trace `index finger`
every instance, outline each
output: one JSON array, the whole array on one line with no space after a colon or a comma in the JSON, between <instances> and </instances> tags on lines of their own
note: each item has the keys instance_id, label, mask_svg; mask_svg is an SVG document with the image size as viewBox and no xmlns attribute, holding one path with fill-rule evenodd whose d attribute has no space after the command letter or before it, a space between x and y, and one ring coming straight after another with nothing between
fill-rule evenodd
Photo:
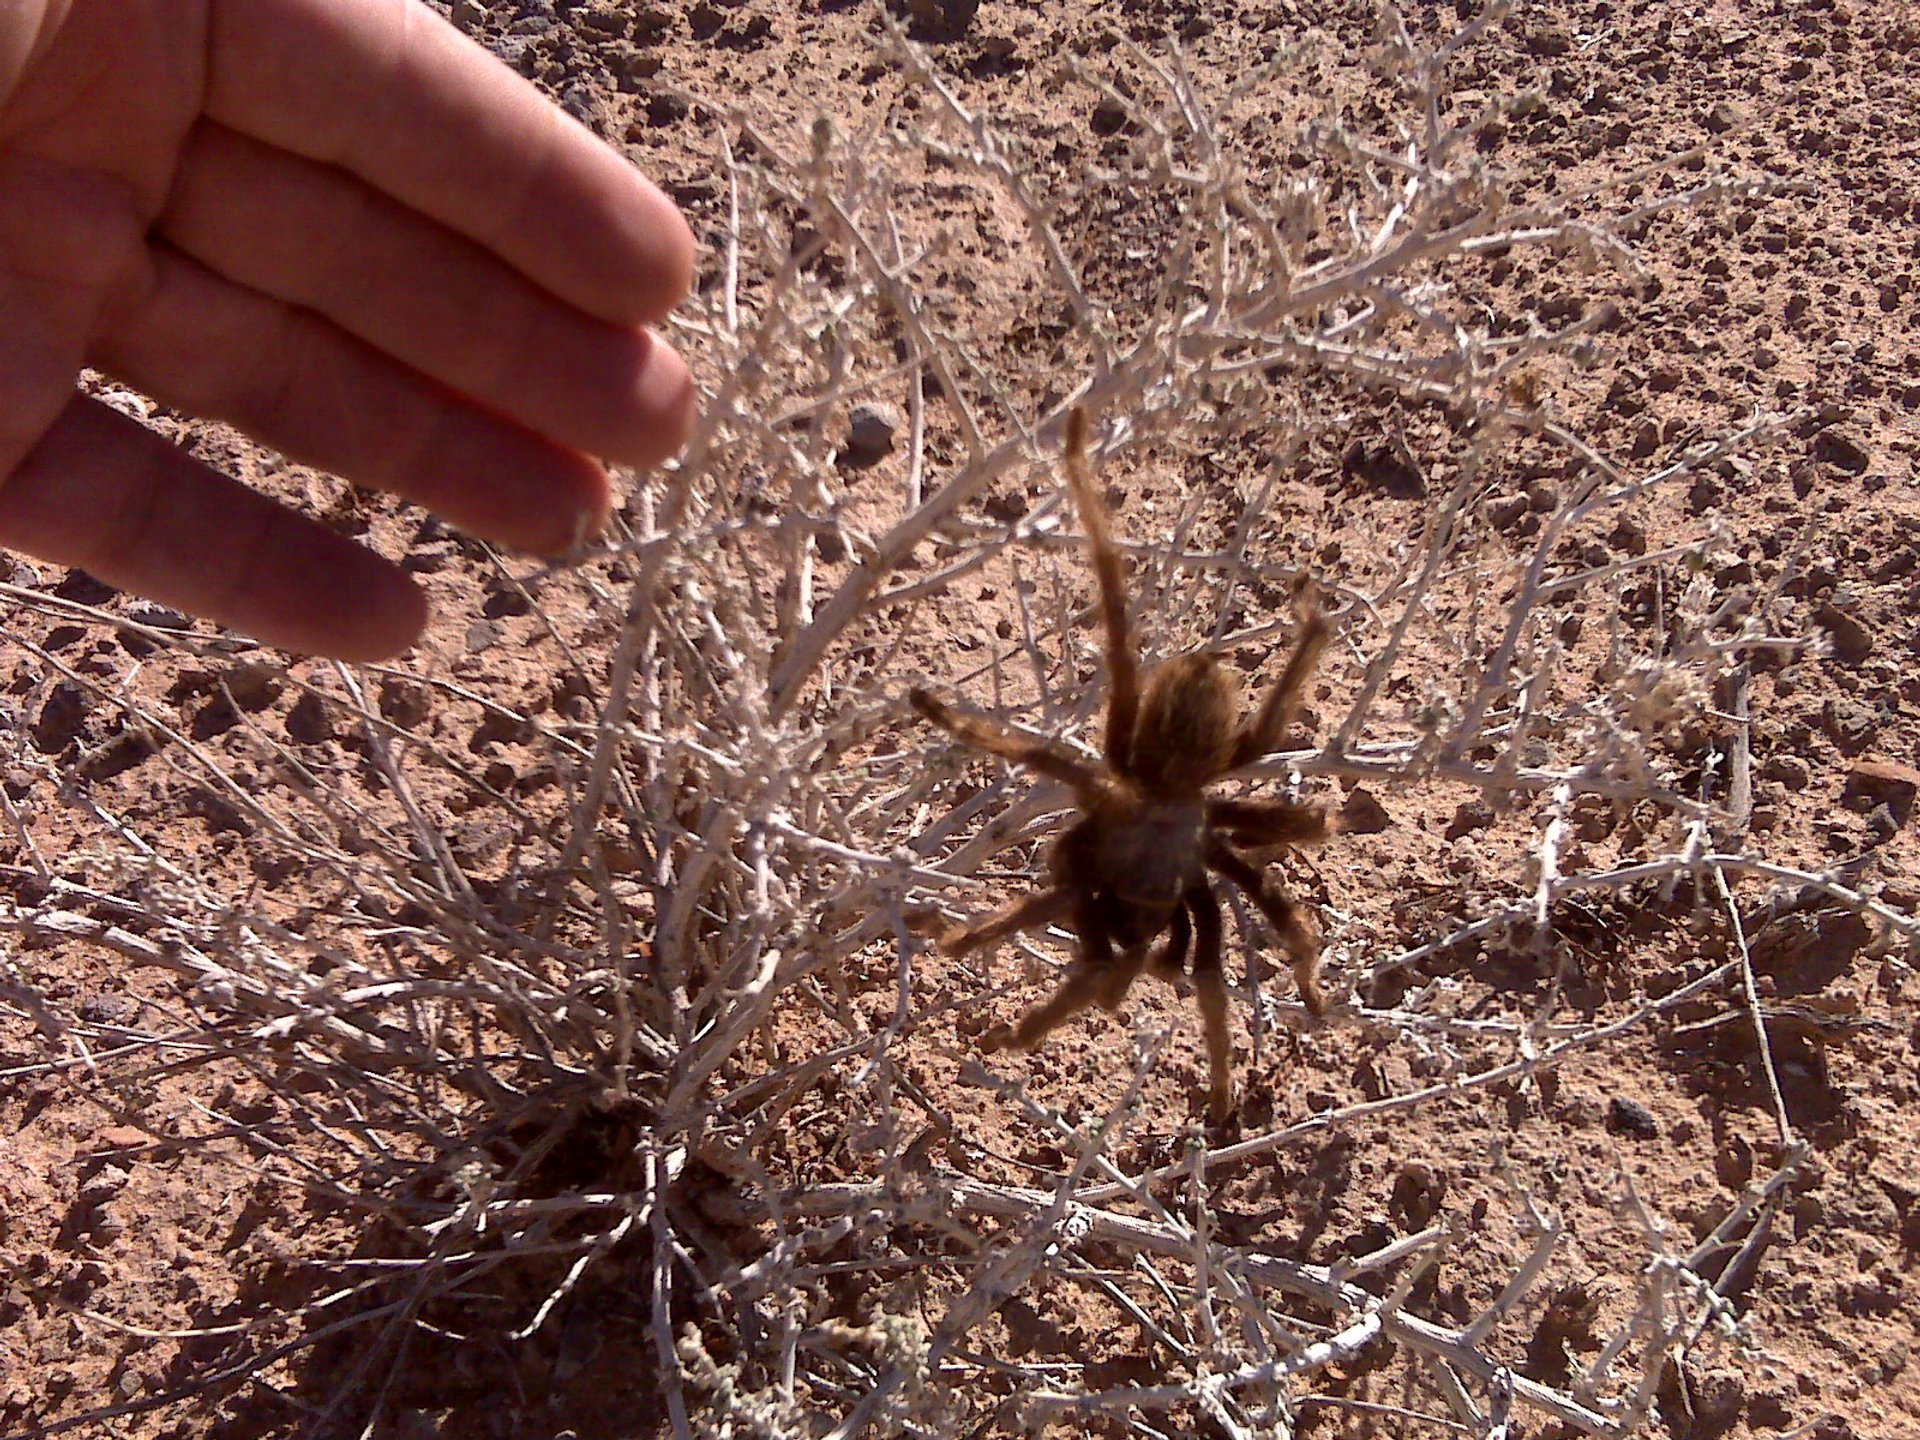
<instances>
[{"instance_id":1,"label":"index finger","mask_svg":"<svg viewBox=\"0 0 1920 1440\"><path fill-rule=\"evenodd\" d=\"M691 282L695 242L673 203L623 159L541 96L529 83L416 0L215 0L209 18L206 114L229 127L310 159L338 166L497 254L538 285L588 313L618 326L658 322L684 295Z\"/></svg>"}]
</instances>

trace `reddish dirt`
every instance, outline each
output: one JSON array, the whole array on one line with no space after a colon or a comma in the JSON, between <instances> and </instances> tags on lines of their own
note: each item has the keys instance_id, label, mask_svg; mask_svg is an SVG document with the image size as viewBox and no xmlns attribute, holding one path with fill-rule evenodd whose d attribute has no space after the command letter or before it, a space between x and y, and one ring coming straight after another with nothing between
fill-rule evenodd
<instances>
[{"instance_id":1,"label":"reddish dirt","mask_svg":"<svg viewBox=\"0 0 1920 1440\"><path fill-rule=\"evenodd\" d=\"M238 1389L222 1377L243 1351L224 1329L364 1279L341 1258L383 1254L329 1168L362 1143L352 1105L295 1098L245 1058L132 1042L195 1028L219 996L169 958L165 915L244 895L278 920L292 976L407 950L417 916L377 909L347 869L312 863L288 816L379 849L407 827L377 739L347 716L343 675L245 648L183 655L72 607L171 628L179 621L73 575L17 560L6 635L12 728L0 873L12 917L48 904L93 923L83 937L8 920L0 1109L0 1435L326 1435L361 1412L367 1325L301 1350ZM1748 854L1843 880L1907 916L1920 907L1920 286L1920 22L1896 5L1548 0L1491 29L1457 79L1469 92L1541 95L1493 133L1526 198L1696 145L1792 189L1652 221L1636 239L1649 276L1587 370L1544 369L1568 422L1608 453L1651 467L1767 408L1805 411L1771 455L1718 468L1640 508L1601 554L1649 554L1715 530L1714 582L1779 587L1783 614L1828 642L1754 664ZM1469 1235L1418 1293L1415 1310L1461 1325L1491 1300L1528 1246L1527 1204L1553 1211L1569 1236L1507 1363L1557 1386L1632 1309L1650 1226L1684 1254L1785 1159L1743 1010L1718 991L1622 1044L1597 1045L1553 1068L1275 1147L1220 1180L1215 1221L1246 1245L1322 1263L1443 1222ZM1817 892L1742 907L1786 1115L1811 1150L1727 1291L1739 1335L1670 1375L1646 1435L1891 1440L1920 1432L1920 982L1910 952ZM409 797L502 911L534 905L540 826L565 813L569 783L528 724L564 732L613 647L604 618L557 592L535 607L490 553L417 515L256 451L225 431L146 409L167 434L414 566L439 618L405 674L361 676L372 709L458 766ZM1382 1012L1429 986L1458 1021L1609 1020L1704 975L1739 947L1714 900L1645 888L1592 895L1556 914L1560 969L1506 936L1383 972L1374 963L1484 914L1539 841L1532 814L1437 781L1374 794L1389 822L1284 864L1293 887L1322 911L1334 986ZM752 130L798 155L819 110L848 133L888 116L895 97L873 7L852 3L461 4L459 20L665 183L696 224L718 285L730 202L713 157ZM914 5L913 32L957 95L1040 147L1093 145L1122 120L1055 82L1053 59L1076 51L1105 76L1126 68L1109 27L1148 47L1177 35L1199 92L1212 97L1318 27L1333 49L1365 47L1368 18L1339 4L999 4ZM671 1434L648 1372L648 1266L595 1282L567 1322L491 1359L425 1338L377 1429L380 1435ZM1310 432L1268 506L1274 562L1310 561L1351 588L1381 584L1432 495L1394 447L1422 448L1430 417L1356 403L1352 430ZM970 1082L974 1037L1032 1004L1050 981L1007 955L964 965L928 956L915 975L909 1073L951 1124L933 1154L971 1153L977 1173L1028 1185L1070 1166L1007 1093ZM1116 1163L1134 1170L1179 1159L1206 1069L1187 1003L1159 988L992 1069L1077 1120L1103 1114L1132 1076L1132 1021L1165 1018L1173 1034ZM1419 1092L1449 1066L1350 1016L1316 1032L1288 1027L1284 971L1266 976L1262 1030L1241 1029L1246 1091L1231 1142L1326 1112ZM990 263L1023 217L958 193L949 329L1040 402L1074 383L1059 316L1028 313L1018 269ZM1190 521L1192 550L1219 546L1265 473L1264 436L1224 424L1213 451L1139 455L1115 483L1117 529L1140 536ZM1090 1385L1157 1384L1166 1362L1151 1336L1076 1288L1040 1283L979 1328L972 1346L1005 1361L1077 1357ZM896 671L962 686L1023 623L1017 577L984 570L916 611ZM793 1181L865 1174L857 1131L808 1121L863 1103L831 1070L759 1159ZM1106 195L1076 231L1087 288L1111 306L1152 302L1160 276L1129 244L1127 197ZM1638 811L1584 803L1572 813L1573 866L1600 869L1650 852ZM1492 257L1476 282L1500 313L1546 315L1589 280ZM567 1130L548 1193L619 1171L621 1120L596 1114ZM1032 884L1035 856L1009 853L948 905L969 916ZM841 982L871 1028L893 1016L897 972L884 954ZM791 1064L836 1034L798 1004L769 1025L765 1054ZM454 1120L423 1097L391 1164L430 1167ZM1559 472L1510 476L1513 546L1536 532ZM1324 1407L1302 1410L1301 1434L1440 1434ZM1142 608L1147 643L1162 654L1204 638L1175 603ZM1305 723L1338 713L1360 677L1334 657ZM1362 1357L1338 1377L1348 1400L1401 1403ZM1608 617L1597 610L1567 640L1580 665L1605 659ZM1364 107L1362 67L1328 63L1328 96ZM846 1280L831 1302L852 1317L891 1281ZM1670 600L1634 578L1613 613L1659 613ZM709 1222L758 1245L715 1179ZM312 1331L290 1320L250 1331L246 1355ZM1323 97L1256 96L1280 128ZM884 504L851 478L841 513L855 525ZM1285 634L1284 586L1244 602ZM966 763L891 717L930 765ZM711 388L722 381L691 331L678 337ZM616 885L640 864L609 845ZM183 760L182 736L226 773Z\"/></svg>"}]
</instances>

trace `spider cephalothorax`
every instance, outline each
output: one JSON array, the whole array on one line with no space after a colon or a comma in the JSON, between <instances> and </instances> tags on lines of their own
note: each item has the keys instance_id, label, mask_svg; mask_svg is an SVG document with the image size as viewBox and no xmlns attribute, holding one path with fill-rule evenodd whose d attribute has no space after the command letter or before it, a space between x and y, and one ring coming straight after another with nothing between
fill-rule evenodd
<instances>
[{"instance_id":1,"label":"spider cephalothorax","mask_svg":"<svg viewBox=\"0 0 1920 1440\"><path fill-rule=\"evenodd\" d=\"M973 926L955 928L940 943L949 954L964 954L1027 928L1060 921L1078 934L1079 955L1066 983L1013 1027L999 1026L985 1037L988 1048L1037 1046L1053 1028L1091 1003L1116 1008L1143 969L1177 979L1190 962L1209 1049L1212 1111L1221 1116L1231 1104L1230 1040L1221 952L1221 910L1209 876L1222 875L1254 901L1286 947L1304 1003L1316 1018L1326 1010L1318 979L1318 943L1293 902L1263 876L1264 865L1245 850L1322 840L1332 827L1324 810L1283 800L1214 798L1206 786L1278 748L1330 629L1310 584L1303 581L1295 593L1300 626L1292 654L1270 694L1253 715L1244 715L1237 680L1210 655L1190 654L1170 659L1141 679L1129 632L1121 562L1108 531L1105 509L1086 472L1086 415L1076 409L1066 427L1067 472L1094 560L1106 638L1110 688L1102 765L1091 764L1064 746L953 708L921 688L909 696L919 713L968 744L1070 785L1081 814L1052 847L1051 885Z\"/></svg>"}]
</instances>

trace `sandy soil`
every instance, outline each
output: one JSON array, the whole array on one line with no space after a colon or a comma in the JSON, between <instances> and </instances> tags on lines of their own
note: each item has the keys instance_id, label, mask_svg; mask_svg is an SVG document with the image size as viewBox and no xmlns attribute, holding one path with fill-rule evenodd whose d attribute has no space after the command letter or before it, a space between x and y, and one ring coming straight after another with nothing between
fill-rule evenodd
<instances>
[{"instance_id":1,"label":"sandy soil","mask_svg":"<svg viewBox=\"0 0 1920 1440\"><path fill-rule=\"evenodd\" d=\"M222 1000L165 920L242 900L281 928L256 937L303 977L379 955L451 983L406 902L311 860L318 843L429 883L431 865L392 840L418 812L500 915L537 908L539 838L572 794L550 739L586 718L618 638L587 590L527 590L529 573L425 519L127 396L167 434L413 564L440 617L406 671L352 676L222 641L182 650L179 618L23 560L8 592L4 1023L0 1086L0 1436L349 1434L371 1412L379 1434L632 1436L672 1431L653 1373L648 1265L618 1272L530 1342L450 1343L465 1319L438 1309L400 1370L359 1300L235 1331L367 1280L385 1251L336 1166L378 1150L430 1200L459 1155L517 1143L510 1114L492 1132L396 1075L383 1094L412 1125L362 1133L348 1083L317 1062L296 1085L250 1050L262 1031L210 1023ZM1774 1176L1762 1213L1698 1263L1738 1330L1669 1369L1646 1435L1887 1440L1920 1432L1920 975L1884 930L1817 889L1743 891L1736 931L1716 896L1621 886L1557 910L1550 957L1498 932L1387 970L1376 965L1518 898L1539 812L1442 779L1393 789L1342 775L1320 781L1326 803L1384 815L1283 869L1327 931L1330 984L1354 1002L1325 1029L1302 1029L1270 962L1260 1020L1241 1018L1244 1097L1224 1145L1327 1111L1349 1118L1220 1171L1211 1215L1233 1243L1321 1263L1439 1224L1465 1236L1418 1286L1415 1312L1466 1325L1531 1247L1530 1207L1556 1215L1566 1238L1501 1357L1522 1376L1561 1386L1637 1303L1647 1253L1685 1254ZM1490 28L1455 78L1469 94L1539 93L1487 127L1524 200L1702 145L1733 173L1791 182L1641 226L1637 287L1492 255L1472 279L1490 312L1554 322L1610 289L1620 309L1582 369L1552 361L1529 379L1594 446L1643 474L1764 411L1798 414L1772 452L1728 461L1651 497L1599 543L1600 562L1693 547L1707 562L1634 568L1565 635L1570 664L1603 668L1613 627L1663 625L1692 577L1775 597L1781 624L1822 643L1757 656L1743 687L1706 697L1711 733L1742 712L1752 792L1735 845L1766 863L1832 878L1906 916L1920 907L1920 472L1920 22L1895 4L1548 1ZM706 293L724 285L731 198L715 156L762 141L803 155L818 111L847 133L907 113L867 3L457 3L456 18L669 186L707 245ZM1057 82L1054 59L1073 52L1125 90L1129 63L1113 32L1150 48L1178 36L1196 93L1214 99L1288 45L1325 44L1324 94L1253 92L1234 142L1251 170L1271 137L1328 104L1366 111L1368 15L1334 3L916 4L911 29L958 98L1071 168L1129 140L1129 111ZM1066 1026L1039 1054L993 1061L1020 1095L968 1083L973 1038L1041 997L1047 976L1009 956L970 967L928 955L912 975L910 1074L945 1127L919 1155L994 1157L981 1173L1031 1185L1072 1166L1020 1106L1097 1116L1133 1075L1133 1019L1173 1027L1116 1164L1137 1170L1180 1158L1206 1068L1186 1003L1164 990ZM1443 492L1436 419L1403 404L1353 401L1350 427L1308 429L1267 501L1269 557L1357 593L1382 586ZM1038 408L1078 383L1066 318L1029 309L1038 260L1004 264L1023 218L938 175L954 234L943 324ZM1742 996L1718 988L1547 1068L1418 1107L1393 1104L1445 1074L1378 1018L1443 994L1456 1025L1613 1021L1698 980L1745 948L1765 1010L1777 1104ZM1195 553L1230 544L1238 507L1264 483L1271 434L1227 419L1209 437L1152 440L1108 475L1123 536L1186 532ZM1160 1383L1172 1352L1111 1302L1056 1282L1011 1295L972 1342L1001 1363L1070 1362L1089 1389ZM895 694L923 675L994 705L982 673L1027 621L1020 575L987 567L945 583L882 657ZM816 1185L867 1174L847 1073L829 1067L755 1162ZM1153 305L1161 281L1126 193L1097 193L1067 223L1087 292L1108 306ZM1443 1434L1367 1353L1321 1376L1300 1434ZM621 1116L592 1112L535 1168L546 1194L621 1185L637 1163ZM1570 481L1560 459L1509 473L1473 521L1519 554ZM1642 810L1585 801L1572 811L1566 869L1605 869L1649 852ZM832 1042L817 1010L795 1003L714 1084L750 1085L753 1054L789 1066ZM834 469L836 515L855 528L881 513L905 452L887 437L872 468ZM966 794L1018 796L899 712L883 724ZM964 916L1031 887L1040 861L1029 845L938 902ZM1141 625L1156 654L1209 638L1173 572ZM1254 671L1288 631L1285 586L1261 581L1238 602ZM871 1027L894 1014L897 976L882 947L835 983ZM1311 731L1355 693L1359 667L1336 654L1309 703ZM1051 483L1038 469L1012 478L980 507L991 520L1023 512ZM453 759L397 787L388 762L395 737ZM854 1318L881 1288L851 1261L829 1290ZM748 1252L769 1242L721 1199L702 1212ZM1724 784L1700 740L1671 745L1701 789ZM642 859L607 840L607 885L636 885ZM692 332L680 337L711 387L725 379ZM945 418L927 454L937 463L965 448ZM1157 1433L1225 1432L1180 1411ZM1408 673L1451 663L1431 637ZM1572 1434L1529 1412L1513 1434ZM506 1277L473 1306L525 1298ZM971 1433L1020 1431L1012 1412ZM360 1322L312 1341L335 1313Z\"/></svg>"}]
</instances>

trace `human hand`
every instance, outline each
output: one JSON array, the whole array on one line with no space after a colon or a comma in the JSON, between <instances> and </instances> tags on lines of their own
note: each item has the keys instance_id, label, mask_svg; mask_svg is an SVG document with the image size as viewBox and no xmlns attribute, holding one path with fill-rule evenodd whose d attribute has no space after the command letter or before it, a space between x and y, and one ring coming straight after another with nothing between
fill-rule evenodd
<instances>
[{"instance_id":1,"label":"human hand","mask_svg":"<svg viewBox=\"0 0 1920 1440\"><path fill-rule=\"evenodd\" d=\"M297 460L411 498L472 532L532 551L556 553L600 526L611 500L607 475L590 456L646 467L675 453L693 419L693 391L682 361L651 332L690 285L694 241L672 204L619 157L416 0L0 0L0 542L292 649L365 661L404 651L426 622L425 599L395 565L208 467L74 386L81 367L94 367L185 413L224 420Z\"/></svg>"}]
</instances>

